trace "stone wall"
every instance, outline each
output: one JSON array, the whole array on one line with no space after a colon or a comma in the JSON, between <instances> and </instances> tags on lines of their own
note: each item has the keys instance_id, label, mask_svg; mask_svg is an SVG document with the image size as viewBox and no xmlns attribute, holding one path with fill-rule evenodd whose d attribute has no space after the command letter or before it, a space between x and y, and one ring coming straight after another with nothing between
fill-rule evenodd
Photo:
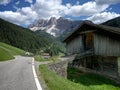
<instances>
[{"instance_id":1,"label":"stone wall","mask_svg":"<svg viewBox=\"0 0 120 90\"><path fill-rule=\"evenodd\" d=\"M67 78L67 68L68 62L66 61L63 61L55 63L49 65L50 70L54 71L55 72L59 75L63 77Z\"/></svg>"}]
</instances>

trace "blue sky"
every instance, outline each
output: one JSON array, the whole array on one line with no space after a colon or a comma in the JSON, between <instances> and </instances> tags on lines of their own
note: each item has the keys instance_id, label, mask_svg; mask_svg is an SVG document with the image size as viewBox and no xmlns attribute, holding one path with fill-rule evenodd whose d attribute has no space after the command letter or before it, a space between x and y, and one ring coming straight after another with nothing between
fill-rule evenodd
<instances>
[{"instance_id":1,"label":"blue sky","mask_svg":"<svg viewBox=\"0 0 120 90\"><path fill-rule=\"evenodd\" d=\"M26 27L34 22L35 20L40 19L48 19L51 17L57 17L55 18L63 17L75 20L90 20L94 22L95 23L101 23L113 18L120 16L120 0L0 0L0 18L2 18L13 23Z\"/></svg>"}]
</instances>

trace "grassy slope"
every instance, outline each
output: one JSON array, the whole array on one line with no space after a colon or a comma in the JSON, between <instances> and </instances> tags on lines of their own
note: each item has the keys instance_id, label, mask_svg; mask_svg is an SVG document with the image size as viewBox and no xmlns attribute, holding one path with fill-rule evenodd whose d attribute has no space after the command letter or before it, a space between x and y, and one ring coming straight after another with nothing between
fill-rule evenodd
<instances>
[{"instance_id":1,"label":"grassy slope","mask_svg":"<svg viewBox=\"0 0 120 90\"><path fill-rule=\"evenodd\" d=\"M48 60L43 58L39 55L35 55L37 56L34 56L35 60L41 62L48 61Z\"/></svg>"},{"instance_id":2,"label":"grassy slope","mask_svg":"<svg viewBox=\"0 0 120 90\"><path fill-rule=\"evenodd\" d=\"M77 82L75 83L69 80L63 78L55 74L54 72L50 71L46 65L41 65L39 68L43 78L44 78L45 81L49 89L50 90L120 90L120 87L116 86L115 85L113 81L111 82L112 81L101 76L90 74L92 75L79 76L79 78L77 76L77 79L80 79L84 82L86 83ZM72 73L75 75L73 72Z\"/></svg>"},{"instance_id":3,"label":"grassy slope","mask_svg":"<svg viewBox=\"0 0 120 90\"><path fill-rule=\"evenodd\" d=\"M17 48L4 43L0 42L0 61L6 61L4 60L14 59L14 55L21 55L25 52L22 50Z\"/></svg>"}]
</instances>

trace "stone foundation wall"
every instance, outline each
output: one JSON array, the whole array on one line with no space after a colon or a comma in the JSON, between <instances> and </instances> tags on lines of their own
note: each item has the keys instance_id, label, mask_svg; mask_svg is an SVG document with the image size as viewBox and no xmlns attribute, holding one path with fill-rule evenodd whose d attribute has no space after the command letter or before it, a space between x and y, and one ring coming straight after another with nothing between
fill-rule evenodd
<instances>
[{"instance_id":1,"label":"stone foundation wall","mask_svg":"<svg viewBox=\"0 0 120 90\"><path fill-rule=\"evenodd\" d=\"M55 72L59 75L63 77L67 78L67 68L68 62L66 61L63 61L55 63L49 65L50 70L54 71Z\"/></svg>"}]
</instances>

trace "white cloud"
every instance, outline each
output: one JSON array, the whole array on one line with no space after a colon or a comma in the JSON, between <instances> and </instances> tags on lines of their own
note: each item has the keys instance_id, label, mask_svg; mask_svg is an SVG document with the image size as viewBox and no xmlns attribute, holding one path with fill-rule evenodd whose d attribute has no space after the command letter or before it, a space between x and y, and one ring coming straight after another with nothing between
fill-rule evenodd
<instances>
[{"instance_id":1,"label":"white cloud","mask_svg":"<svg viewBox=\"0 0 120 90\"><path fill-rule=\"evenodd\" d=\"M86 15L84 16L89 16L100 12L105 10L105 9L109 7L109 5L97 5L96 2L88 2L82 5L79 5L79 1L78 3L77 1L75 5L71 5L70 3L65 4L67 5L62 5L62 1L60 0L37 0L35 4L32 6L34 10L38 13L39 13L40 17L43 18L47 18L51 16L60 17L58 16L63 16L67 15L76 17L79 16Z\"/></svg>"},{"instance_id":2,"label":"white cloud","mask_svg":"<svg viewBox=\"0 0 120 90\"><path fill-rule=\"evenodd\" d=\"M101 23L114 18L120 16L120 14L119 14L112 12L101 12L103 13L99 13L92 16L88 18L87 19L87 20L91 20L92 21L95 23Z\"/></svg>"},{"instance_id":3,"label":"white cloud","mask_svg":"<svg viewBox=\"0 0 120 90\"><path fill-rule=\"evenodd\" d=\"M95 14L100 12L103 11L108 8L108 5L97 5L96 2L88 2L82 5L73 5L70 9L69 8L67 12L69 12L67 14L72 16L76 16L74 17L79 16L85 15L86 16L87 16Z\"/></svg>"},{"instance_id":4,"label":"white cloud","mask_svg":"<svg viewBox=\"0 0 120 90\"><path fill-rule=\"evenodd\" d=\"M63 5L61 5L62 1L60 0L36 0L36 2L32 7L33 10L37 12L40 18L48 18L52 16L59 17L60 15L59 11L61 6Z\"/></svg>"},{"instance_id":5,"label":"white cloud","mask_svg":"<svg viewBox=\"0 0 120 90\"><path fill-rule=\"evenodd\" d=\"M0 0L0 5L6 5L10 3L12 1L10 0Z\"/></svg>"},{"instance_id":6,"label":"white cloud","mask_svg":"<svg viewBox=\"0 0 120 90\"><path fill-rule=\"evenodd\" d=\"M23 16L19 13L17 12L7 11L3 11L5 12L0 12L0 17L6 19L4 20L8 20L15 23L16 24L20 24L23 20L24 22L25 16ZM18 18L19 18L19 19L18 20Z\"/></svg>"},{"instance_id":7,"label":"white cloud","mask_svg":"<svg viewBox=\"0 0 120 90\"><path fill-rule=\"evenodd\" d=\"M120 3L120 0L95 0L97 4L103 5L104 4L113 4Z\"/></svg>"},{"instance_id":8,"label":"white cloud","mask_svg":"<svg viewBox=\"0 0 120 90\"><path fill-rule=\"evenodd\" d=\"M25 2L32 3L33 3L33 0L25 0Z\"/></svg>"},{"instance_id":9,"label":"white cloud","mask_svg":"<svg viewBox=\"0 0 120 90\"><path fill-rule=\"evenodd\" d=\"M105 17L109 14L109 15L113 15L112 18L113 17L118 14L110 14L106 12L106 10L109 6L109 4L113 4L118 2L120 0L113 0L115 1L111 0L105 0L104 1L104 4L103 4L100 2L104 0L97 0L93 1L91 1L87 2L81 5L80 5L78 1L77 1L75 5L71 5L70 3L65 4L67 5L62 5L62 0L36 0L36 2L29 7L23 7L21 8L13 7L16 8L16 12L10 11L1 11L0 13L0 17L7 20L13 22L13 23L22 24L20 25L24 24L27 25L34 21L35 20L41 18L47 19L53 16L58 18L58 17L67 15L70 16L76 17L85 16L92 16L87 19L97 22L101 22L102 20L101 18L104 18L104 14L105 16ZM27 2L31 3L34 1L30 0L24 0ZM99 17L100 21L97 21L96 17ZM112 19L110 17L109 18L103 20ZM108 1L110 1L109 3L108 5ZM108 14L106 14L104 13L106 13Z\"/></svg>"},{"instance_id":10,"label":"white cloud","mask_svg":"<svg viewBox=\"0 0 120 90\"><path fill-rule=\"evenodd\" d=\"M19 25L24 25L22 24L27 25L31 24L31 22L33 22L37 17L37 16L36 12L32 11L32 9L28 7L24 7L26 8L23 8L17 11L18 12L8 11L0 12L0 17L4 19Z\"/></svg>"}]
</instances>

